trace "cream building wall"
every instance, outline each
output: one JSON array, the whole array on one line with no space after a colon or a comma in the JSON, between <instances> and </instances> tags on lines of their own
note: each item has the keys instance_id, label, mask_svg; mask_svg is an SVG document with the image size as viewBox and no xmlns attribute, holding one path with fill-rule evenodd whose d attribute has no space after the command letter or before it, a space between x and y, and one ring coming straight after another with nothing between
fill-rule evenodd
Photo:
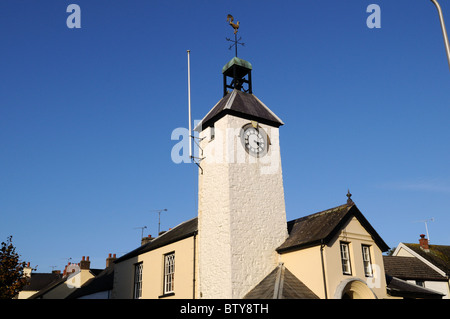
<instances>
[{"instance_id":1,"label":"cream building wall","mask_svg":"<svg viewBox=\"0 0 450 319\"><path fill-rule=\"evenodd\" d=\"M142 263L143 267L142 274L142 299L174 298L191 299L198 290L194 290L194 246L197 245L197 236L192 236L182 240L172 243L118 263L115 265L114 286L112 294L112 299L132 299L134 290L135 264ZM164 296L163 288L164 276L164 255L175 252L174 294L169 296ZM199 274L195 272L195 278Z\"/></svg>"},{"instance_id":2,"label":"cream building wall","mask_svg":"<svg viewBox=\"0 0 450 319\"><path fill-rule=\"evenodd\" d=\"M17 299L26 299L39 291L22 291L24 290L20 291L18 295L17 294ZM27 266L23 268L23 276L29 278L31 277L32 269L33 268L29 266L29 262Z\"/></svg>"},{"instance_id":3,"label":"cream building wall","mask_svg":"<svg viewBox=\"0 0 450 319\"><path fill-rule=\"evenodd\" d=\"M350 279L357 278L366 284L373 292L377 298L386 298L386 284L382 252L369 234L354 216L352 219L348 221L339 234L330 243L325 249L325 260L327 276L327 285L329 293L329 297L334 297L339 286L342 282ZM349 243L350 259L352 275L344 275L342 271L342 266L340 252L340 241ZM366 277L364 267L362 249L363 245L369 246L373 275L372 277ZM369 298L370 294L364 296Z\"/></svg>"},{"instance_id":4,"label":"cream building wall","mask_svg":"<svg viewBox=\"0 0 450 319\"><path fill-rule=\"evenodd\" d=\"M325 296L321 257L320 250L320 246L311 247L286 253L281 254L281 259L285 266L300 280L320 298L324 300Z\"/></svg>"},{"instance_id":5,"label":"cream building wall","mask_svg":"<svg viewBox=\"0 0 450 319\"><path fill-rule=\"evenodd\" d=\"M39 291L20 291L18 295L17 299L27 299Z\"/></svg>"},{"instance_id":6,"label":"cream building wall","mask_svg":"<svg viewBox=\"0 0 450 319\"><path fill-rule=\"evenodd\" d=\"M325 278L327 293L327 298L340 298L343 292L353 289L353 297L366 299L371 298L386 298L386 285L382 253L369 234L361 225L357 219L353 216L343 227L333 240L323 247L323 266L322 266L321 247L320 245L291 252L282 254L282 260L287 268L312 290L316 294L321 298L325 298L325 291L322 267L325 273ZM340 246L341 241L349 243L349 247L351 270L351 275L344 275L342 269ZM368 277L365 276L362 254L362 245L370 246L370 250L373 272L373 277Z\"/></svg>"}]
</instances>

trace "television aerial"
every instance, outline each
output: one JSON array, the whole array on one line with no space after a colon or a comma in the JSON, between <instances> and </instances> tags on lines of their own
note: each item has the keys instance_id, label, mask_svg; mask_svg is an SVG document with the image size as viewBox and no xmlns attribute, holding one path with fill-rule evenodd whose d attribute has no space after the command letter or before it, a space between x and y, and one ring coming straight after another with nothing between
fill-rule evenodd
<instances>
[{"instance_id":1,"label":"television aerial","mask_svg":"<svg viewBox=\"0 0 450 319\"><path fill-rule=\"evenodd\" d=\"M160 216L161 212L166 211L167 211L166 207L165 209L153 210L150 211L153 212L157 212L158 214L158 235L159 237L160 229Z\"/></svg>"},{"instance_id":2,"label":"television aerial","mask_svg":"<svg viewBox=\"0 0 450 319\"><path fill-rule=\"evenodd\" d=\"M427 223L431 221L432 222L434 222L434 217L428 219L415 221L416 222L420 222L425 223L426 233L426 235L429 242L430 240L430 239L428 231Z\"/></svg>"},{"instance_id":3,"label":"television aerial","mask_svg":"<svg viewBox=\"0 0 450 319\"><path fill-rule=\"evenodd\" d=\"M146 230L147 226L143 226L141 227L136 227L133 229L141 229L141 239L140 237L141 241L143 237L143 232L145 228Z\"/></svg>"}]
</instances>

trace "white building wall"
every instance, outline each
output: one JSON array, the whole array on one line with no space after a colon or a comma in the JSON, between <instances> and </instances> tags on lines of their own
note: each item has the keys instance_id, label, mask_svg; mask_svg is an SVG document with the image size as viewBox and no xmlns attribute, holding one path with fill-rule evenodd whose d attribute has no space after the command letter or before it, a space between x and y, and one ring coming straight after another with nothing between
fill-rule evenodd
<instances>
[{"instance_id":1,"label":"white building wall","mask_svg":"<svg viewBox=\"0 0 450 319\"><path fill-rule=\"evenodd\" d=\"M206 159L202 161L203 175L199 175L199 289L203 298L241 298L271 271L275 268L278 262L278 255L275 250L287 237L286 216L278 133L278 129L260 124L269 135L271 143L268 154L260 159L250 156L242 147L239 135L242 127L251 121L229 115L227 115L215 123L215 136L212 141L207 138L201 143ZM206 136L209 130L204 130L200 137Z\"/></svg>"},{"instance_id":2,"label":"white building wall","mask_svg":"<svg viewBox=\"0 0 450 319\"><path fill-rule=\"evenodd\" d=\"M424 282L425 288L431 289L438 292L445 294L442 298L443 299L450 299L449 296L449 284L448 282L438 281L426 281Z\"/></svg>"}]
</instances>

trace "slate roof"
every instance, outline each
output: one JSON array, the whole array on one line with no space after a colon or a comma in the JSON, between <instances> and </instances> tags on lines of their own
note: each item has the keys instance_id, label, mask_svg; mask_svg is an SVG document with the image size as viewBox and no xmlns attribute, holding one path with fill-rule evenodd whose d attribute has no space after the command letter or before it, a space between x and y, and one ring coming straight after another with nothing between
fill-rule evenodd
<instances>
[{"instance_id":1,"label":"slate roof","mask_svg":"<svg viewBox=\"0 0 450 319\"><path fill-rule=\"evenodd\" d=\"M197 233L198 227L198 221L197 217L182 223L170 230L157 237L153 240L147 243L124 255L114 261L116 264L131 258L147 252L158 248L172 243L192 236Z\"/></svg>"},{"instance_id":2,"label":"slate roof","mask_svg":"<svg viewBox=\"0 0 450 319\"><path fill-rule=\"evenodd\" d=\"M29 299L39 299L48 292L62 284L66 282L69 277L70 279L69 275L64 277L60 277L60 278L53 281L45 287L40 290L28 298ZM102 269L89 269L89 272L94 276L95 276L100 273L101 273Z\"/></svg>"},{"instance_id":3,"label":"slate roof","mask_svg":"<svg viewBox=\"0 0 450 319\"><path fill-rule=\"evenodd\" d=\"M280 253L328 243L341 229L349 219L356 217L361 224L372 237L375 242L382 251L387 251L389 248L383 240L362 214L353 202L352 202L290 221L287 224L289 236L286 240L277 250Z\"/></svg>"},{"instance_id":4,"label":"slate roof","mask_svg":"<svg viewBox=\"0 0 450 319\"><path fill-rule=\"evenodd\" d=\"M114 273L114 263L112 265L106 268L97 275L86 282L81 288L75 289L73 293L66 297L66 299L74 299L82 297L88 295L100 292L111 290L113 289Z\"/></svg>"},{"instance_id":5,"label":"slate roof","mask_svg":"<svg viewBox=\"0 0 450 319\"><path fill-rule=\"evenodd\" d=\"M383 256L385 272L388 275L402 279L409 280L415 280L438 281L446 281L447 279L436 271L417 258L413 257L393 256Z\"/></svg>"},{"instance_id":6,"label":"slate roof","mask_svg":"<svg viewBox=\"0 0 450 319\"><path fill-rule=\"evenodd\" d=\"M248 293L244 297L244 299L319 299L319 297L294 275L281 263L257 285Z\"/></svg>"},{"instance_id":7,"label":"slate roof","mask_svg":"<svg viewBox=\"0 0 450 319\"><path fill-rule=\"evenodd\" d=\"M450 246L446 245L433 245L429 244L429 251L427 252L420 248L420 244L403 243L408 247L419 255L427 260L440 269L445 272L447 276L450 276Z\"/></svg>"},{"instance_id":8,"label":"slate roof","mask_svg":"<svg viewBox=\"0 0 450 319\"><path fill-rule=\"evenodd\" d=\"M66 281L66 279L68 278L64 277L51 282L50 284L38 291L27 299L40 299L45 294L49 291L55 288Z\"/></svg>"},{"instance_id":9,"label":"slate roof","mask_svg":"<svg viewBox=\"0 0 450 319\"><path fill-rule=\"evenodd\" d=\"M436 291L426 288L410 283L398 278L387 275L386 274L387 291L389 295L394 296L408 298L416 298L437 299L441 299L444 295Z\"/></svg>"},{"instance_id":10,"label":"slate roof","mask_svg":"<svg viewBox=\"0 0 450 319\"><path fill-rule=\"evenodd\" d=\"M223 97L197 125L194 130L199 131L203 130L227 114L229 114L255 121L276 127L278 127L284 124L281 119L277 116L262 102L258 98L252 94L243 92L235 89Z\"/></svg>"},{"instance_id":11,"label":"slate roof","mask_svg":"<svg viewBox=\"0 0 450 319\"><path fill-rule=\"evenodd\" d=\"M62 274L52 273L31 273L31 277L28 280L28 284L21 289L24 291L38 291L44 288L54 282L62 278Z\"/></svg>"}]
</instances>

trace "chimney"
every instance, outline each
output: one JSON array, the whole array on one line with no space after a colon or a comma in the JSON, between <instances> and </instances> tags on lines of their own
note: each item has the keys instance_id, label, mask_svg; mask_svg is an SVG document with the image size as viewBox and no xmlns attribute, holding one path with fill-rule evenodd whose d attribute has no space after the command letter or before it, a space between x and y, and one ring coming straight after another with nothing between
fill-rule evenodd
<instances>
[{"instance_id":1,"label":"chimney","mask_svg":"<svg viewBox=\"0 0 450 319\"><path fill-rule=\"evenodd\" d=\"M31 277L32 269L31 265L30 267L30 262L28 262L26 266L26 267L23 268L23 276L26 277Z\"/></svg>"},{"instance_id":2,"label":"chimney","mask_svg":"<svg viewBox=\"0 0 450 319\"><path fill-rule=\"evenodd\" d=\"M116 254L113 254L113 257L111 257L111 252L106 260L106 268L112 266L114 261L117 259L116 256Z\"/></svg>"},{"instance_id":3,"label":"chimney","mask_svg":"<svg viewBox=\"0 0 450 319\"><path fill-rule=\"evenodd\" d=\"M420 235L421 238L419 240L420 248L424 250L425 252L429 252L429 246L428 239L424 237L426 236L423 234Z\"/></svg>"},{"instance_id":4,"label":"chimney","mask_svg":"<svg viewBox=\"0 0 450 319\"><path fill-rule=\"evenodd\" d=\"M67 274L67 268L69 264L70 266L70 262L68 262L68 263L65 267L64 271L63 272L63 276L64 278Z\"/></svg>"},{"instance_id":5,"label":"chimney","mask_svg":"<svg viewBox=\"0 0 450 319\"><path fill-rule=\"evenodd\" d=\"M148 235L148 237L143 237L141 240L141 246L146 244L154 239L151 235Z\"/></svg>"},{"instance_id":6,"label":"chimney","mask_svg":"<svg viewBox=\"0 0 450 319\"><path fill-rule=\"evenodd\" d=\"M83 270L88 270L90 269L90 265L89 256L86 257L86 260L84 255L83 257L82 255L82 260L80 262L80 269Z\"/></svg>"}]
</instances>

